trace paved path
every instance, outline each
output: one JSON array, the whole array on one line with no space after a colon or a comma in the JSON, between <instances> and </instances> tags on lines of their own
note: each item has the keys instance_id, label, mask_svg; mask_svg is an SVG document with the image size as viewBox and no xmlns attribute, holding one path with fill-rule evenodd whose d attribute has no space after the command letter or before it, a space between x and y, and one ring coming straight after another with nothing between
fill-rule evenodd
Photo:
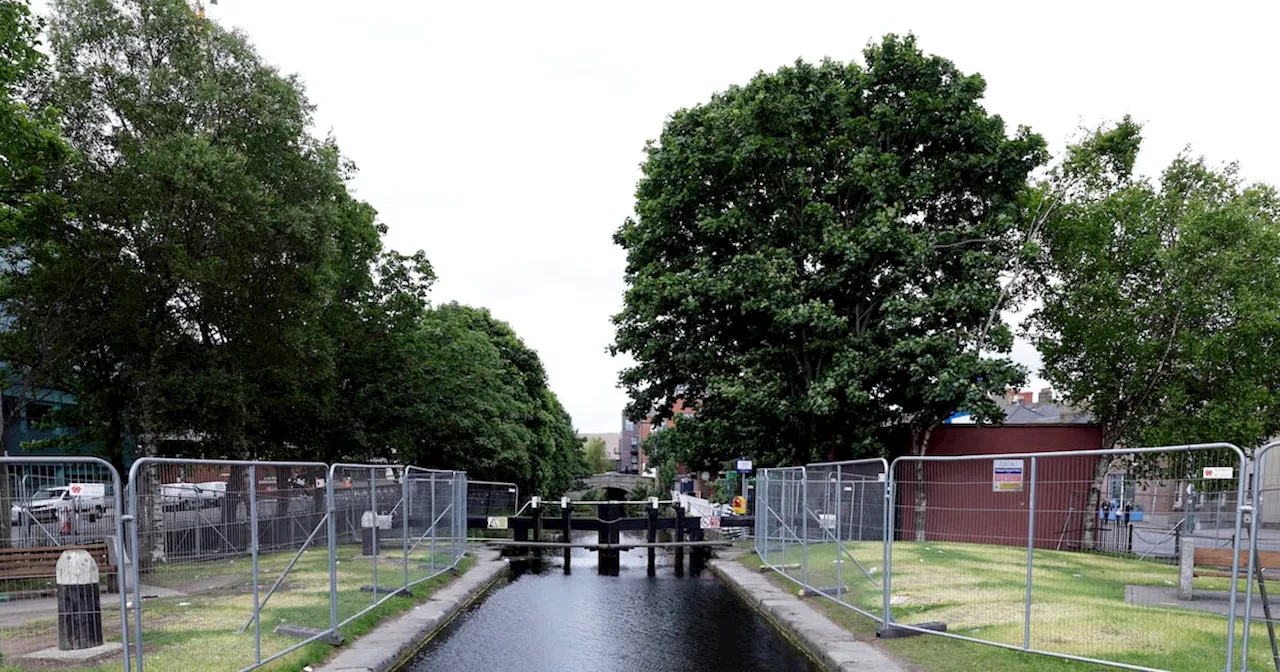
<instances>
[{"instance_id":1,"label":"paved path","mask_svg":"<svg viewBox=\"0 0 1280 672\"><path fill-rule=\"evenodd\" d=\"M764 616L826 669L835 671L884 672L900 672L904 669L871 644L859 640L852 634L837 625L795 595L780 588L759 572L748 568L736 561L736 555L726 554L721 558L708 563L710 570L721 580L745 599Z\"/></svg>"},{"instance_id":2,"label":"paved path","mask_svg":"<svg viewBox=\"0 0 1280 672\"><path fill-rule=\"evenodd\" d=\"M476 561L469 570L397 619L380 625L370 632L343 647L340 653L321 666L314 668L317 672L388 672L395 669L415 652L427 639L445 626L459 612L485 593L493 583L506 574L508 563L493 550L473 550Z\"/></svg>"},{"instance_id":3,"label":"paved path","mask_svg":"<svg viewBox=\"0 0 1280 672\"><path fill-rule=\"evenodd\" d=\"M1224 615L1228 614L1230 593L1226 591L1193 590L1193 600L1178 599L1176 587L1128 585L1125 588L1125 601L1131 604L1153 607L1170 607L1204 611ZM1259 621L1265 620L1264 612L1258 592L1255 588L1252 609L1252 619ZM1245 598L1242 590L1237 601L1237 616L1243 618ZM1273 610L1280 609L1280 605L1273 601Z\"/></svg>"}]
</instances>

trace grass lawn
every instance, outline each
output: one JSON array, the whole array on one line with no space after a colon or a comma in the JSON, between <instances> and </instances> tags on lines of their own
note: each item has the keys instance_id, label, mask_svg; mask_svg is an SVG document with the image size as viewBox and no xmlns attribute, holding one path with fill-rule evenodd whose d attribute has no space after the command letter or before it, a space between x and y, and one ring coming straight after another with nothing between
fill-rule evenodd
<instances>
[{"instance_id":1,"label":"grass lawn","mask_svg":"<svg viewBox=\"0 0 1280 672\"><path fill-rule=\"evenodd\" d=\"M1170 670L1203 670L1221 667L1225 655L1226 616L1170 606L1148 607L1125 603L1125 585L1176 587L1177 567L1153 562L1083 553L1037 550L1035 554L1031 644L1033 648ZM1026 573L1026 549L978 544L897 542L893 547L892 608L895 621L911 624L933 621L946 622L949 632L1005 644L1022 646ZM896 656L931 670L1087 670L1099 667L939 637L926 636L883 642ZM875 542L854 542L844 546L875 580L875 584L846 557L840 578L847 592L841 598L873 613L880 614L882 594L878 585L883 578L883 545ZM836 586L835 544L809 546L809 586L832 589ZM875 622L825 598L813 598L809 602L861 638L874 639ZM1249 669L1272 670L1265 625L1254 622ZM1196 578L1196 589L1227 590L1229 578ZM799 585L771 572L772 580L791 590ZM799 547L788 550L785 563L800 563ZM760 566L760 558L746 554L741 561L752 567ZM788 569L787 574L799 580L801 569ZM770 554L771 563L783 564L781 555ZM1237 624L1237 647L1242 630L1243 619ZM1280 591L1280 583L1269 582L1268 589Z\"/></svg>"},{"instance_id":2,"label":"grass lawn","mask_svg":"<svg viewBox=\"0 0 1280 672\"><path fill-rule=\"evenodd\" d=\"M144 599L142 612L145 661L149 670L239 670L255 662L253 624L242 635L237 632L252 617L252 568L248 557L167 566L142 577L144 597L150 588L170 588L188 593L181 597ZM261 611L262 653L263 659L296 643L297 639L273 633L281 623L327 629L330 620L327 548L314 548L304 552ZM372 584L373 566L368 558L359 558L360 546L340 546L338 550L338 609L340 622L373 604L373 593L359 590ZM412 587L413 598L395 596L341 629L348 640L359 637L385 617L407 611L414 603L453 579L448 571ZM317 641L265 666L264 670L292 672L331 656L334 647ZM294 552L264 554L260 557L258 581L262 597L281 576ZM378 586L395 589L403 585L404 573L399 554L387 549L377 566ZM409 581L422 579L433 574L430 548L420 548L409 557ZM104 635L119 642L118 602L104 603ZM77 668L78 672L114 672L123 668L119 658L94 668ZM447 549L437 548L435 571L448 567ZM470 566L470 558L463 558L459 566L463 572ZM19 670L0 662L0 672Z\"/></svg>"}]
</instances>

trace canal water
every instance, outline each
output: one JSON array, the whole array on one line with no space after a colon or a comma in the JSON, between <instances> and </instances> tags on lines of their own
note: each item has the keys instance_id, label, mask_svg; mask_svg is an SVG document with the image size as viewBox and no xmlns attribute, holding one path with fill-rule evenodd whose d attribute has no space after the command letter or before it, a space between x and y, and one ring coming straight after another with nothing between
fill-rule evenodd
<instances>
[{"instance_id":1,"label":"canal water","mask_svg":"<svg viewBox=\"0 0 1280 672\"><path fill-rule=\"evenodd\" d=\"M599 576L594 552L574 549L569 574L564 574L562 557L547 556L540 567L518 568L511 580L460 616L447 630L427 645L405 669L414 672L692 672L747 671L810 672L818 669L737 596L707 572L676 577L670 557L659 551L656 577L647 576L645 550L623 553L619 576Z\"/></svg>"}]
</instances>

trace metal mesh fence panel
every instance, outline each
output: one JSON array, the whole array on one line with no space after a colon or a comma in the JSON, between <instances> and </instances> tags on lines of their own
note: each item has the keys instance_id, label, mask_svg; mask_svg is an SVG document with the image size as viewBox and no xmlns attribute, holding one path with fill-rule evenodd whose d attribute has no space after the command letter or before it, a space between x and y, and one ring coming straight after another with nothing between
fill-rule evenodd
<instances>
[{"instance_id":1,"label":"metal mesh fence panel","mask_svg":"<svg viewBox=\"0 0 1280 672\"><path fill-rule=\"evenodd\" d=\"M873 618L878 618L881 604L884 553L885 487L888 464L882 459L813 464L805 467L805 520L802 527L808 551L801 554L804 565L801 575L806 593L819 594L839 602Z\"/></svg>"},{"instance_id":2,"label":"metal mesh fence panel","mask_svg":"<svg viewBox=\"0 0 1280 672\"><path fill-rule=\"evenodd\" d=\"M96 458L62 457L0 457L0 508L9 514L0 543L0 659L21 669L55 669L79 664L58 655L60 648L97 651L97 656L120 666L128 647L125 638L120 516L122 512L120 478L110 464Z\"/></svg>"},{"instance_id":3,"label":"metal mesh fence panel","mask_svg":"<svg viewBox=\"0 0 1280 672\"><path fill-rule=\"evenodd\" d=\"M1253 469L1252 510L1247 535L1249 543L1239 590L1245 605L1242 642L1242 670L1280 669L1280 603L1273 601L1280 589L1277 579L1280 575L1280 451L1280 441L1260 448L1255 455ZM1221 583L1220 577L1196 577L1195 589L1204 590L1209 582Z\"/></svg>"},{"instance_id":4,"label":"metal mesh fence panel","mask_svg":"<svg viewBox=\"0 0 1280 672\"><path fill-rule=\"evenodd\" d=\"M333 573L335 581L331 589L336 603L336 627L341 627L395 594L403 588L404 507L403 467L376 465L334 464L331 469L334 504L335 536Z\"/></svg>"},{"instance_id":5,"label":"metal mesh fence panel","mask_svg":"<svg viewBox=\"0 0 1280 672\"><path fill-rule=\"evenodd\" d=\"M798 582L802 582L803 529L800 503L804 492L804 467L762 469L759 478L767 482L759 496L764 520L764 532L760 534L763 551L761 558L764 564Z\"/></svg>"},{"instance_id":6,"label":"metal mesh fence panel","mask_svg":"<svg viewBox=\"0 0 1280 672\"><path fill-rule=\"evenodd\" d=\"M144 458L135 463L130 474L130 511L134 520L130 548L137 561L130 593L136 609L131 616L146 655L138 660L138 668L167 669L199 660L202 670L239 670L284 656L327 628L329 611L327 534L325 490L326 466L320 463L195 460Z\"/></svg>"},{"instance_id":7,"label":"metal mesh fence panel","mask_svg":"<svg viewBox=\"0 0 1280 672\"><path fill-rule=\"evenodd\" d=\"M467 484L466 515L473 517L506 516L514 516L519 508L520 504L518 487L515 483L468 480Z\"/></svg>"},{"instance_id":8,"label":"metal mesh fence panel","mask_svg":"<svg viewBox=\"0 0 1280 672\"><path fill-rule=\"evenodd\" d=\"M945 622L947 635L1014 648L1141 669L1180 669L1191 659L1199 666L1215 659L1231 665L1236 607L1232 559L1238 546L1244 463L1241 451L1225 444L1164 448L897 459L892 470L896 502L886 607L895 624L920 627L930 622ZM1196 589L1209 590L1193 601L1177 566L1178 554L1190 548L1212 549L1203 559L1226 566L1194 579Z\"/></svg>"},{"instance_id":9,"label":"metal mesh fence panel","mask_svg":"<svg viewBox=\"0 0 1280 672\"><path fill-rule=\"evenodd\" d=\"M408 523L408 544L407 549L408 585L420 582L456 566L465 549L466 521L469 485L463 472L422 469L410 466L407 471Z\"/></svg>"}]
</instances>

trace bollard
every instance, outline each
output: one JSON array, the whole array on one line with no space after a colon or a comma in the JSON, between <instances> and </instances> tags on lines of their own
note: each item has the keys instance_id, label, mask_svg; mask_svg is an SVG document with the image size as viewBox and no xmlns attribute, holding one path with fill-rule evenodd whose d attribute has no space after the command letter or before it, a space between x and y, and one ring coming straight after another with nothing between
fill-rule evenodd
<instances>
[{"instance_id":1,"label":"bollard","mask_svg":"<svg viewBox=\"0 0 1280 672\"><path fill-rule=\"evenodd\" d=\"M572 543L571 526L571 515L572 511L570 499L567 497L562 497L561 503L562 517L562 522L564 533L564 540L567 544ZM571 548L567 546L563 549L564 559L564 572L567 574L571 573Z\"/></svg>"},{"instance_id":2,"label":"bollard","mask_svg":"<svg viewBox=\"0 0 1280 672\"><path fill-rule=\"evenodd\" d=\"M659 511L658 506L658 499L655 497L651 497L648 511L647 530L646 540L650 544L656 543L656 538L658 515ZM655 576L655 548L651 545L647 550L647 572L648 576Z\"/></svg>"},{"instance_id":3,"label":"bollard","mask_svg":"<svg viewBox=\"0 0 1280 672\"><path fill-rule=\"evenodd\" d=\"M69 550L62 553L56 565L57 602L58 612L58 648L63 651L87 649L103 645L102 615L100 604L98 565L92 556L85 550Z\"/></svg>"}]
</instances>

